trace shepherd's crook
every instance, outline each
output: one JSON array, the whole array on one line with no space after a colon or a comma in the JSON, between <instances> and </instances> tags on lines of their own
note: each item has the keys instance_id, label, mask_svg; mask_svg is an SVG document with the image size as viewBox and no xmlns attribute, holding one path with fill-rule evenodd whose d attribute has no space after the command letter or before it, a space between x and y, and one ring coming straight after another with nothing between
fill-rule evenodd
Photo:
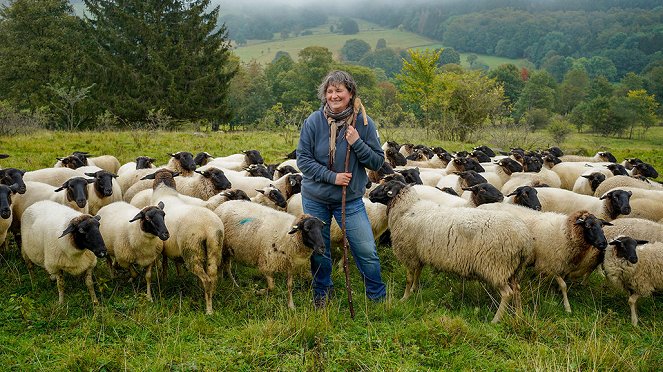
<instances>
[{"instance_id":1,"label":"shepherd's crook","mask_svg":"<svg viewBox=\"0 0 663 372\"><path fill-rule=\"evenodd\" d=\"M352 291L348 263L348 253L349 243L347 237L345 220L346 222L346 190L347 186L342 186L342 217L341 226L343 237L343 265L345 277L346 291L347 291L349 306L351 318L354 319L355 314L352 297ZM348 142L345 159L345 172L346 174L349 170L350 145Z\"/></svg>"}]
</instances>

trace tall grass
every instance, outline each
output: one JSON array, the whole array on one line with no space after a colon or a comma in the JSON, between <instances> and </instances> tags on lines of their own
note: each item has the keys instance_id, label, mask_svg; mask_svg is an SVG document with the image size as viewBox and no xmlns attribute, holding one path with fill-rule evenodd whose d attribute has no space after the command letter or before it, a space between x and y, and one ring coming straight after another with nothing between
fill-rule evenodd
<instances>
[{"instance_id":1,"label":"tall grass","mask_svg":"<svg viewBox=\"0 0 663 372\"><path fill-rule=\"evenodd\" d=\"M194 275L186 272L179 278L173 268L165 282L154 278L155 303L146 301L144 281L129 282L125 279L111 279L106 264L100 261L95 277L101 304L94 309L81 278L66 277L65 305L57 306L57 290L44 271L37 267L30 276L15 244L12 240L0 257L0 363L2 369L77 370L411 370L652 370L663 364L663 317L660 296L639 301L640 327L631 327L626 295L609 288L598 274L593 274L587 284L572 283L568 288L573 314L565 313L555 283L531 274L522 280L524 315L518 318L512 310L499 325L488 324L496 308L498 295L479 282L462 279L426 268L421 275L421 289L406 302L400 302L406 274L388 247L378 247L388 294L386 302L375 304L366 299L357 270L352 266L352 281L357 317L350 320L341 272L332 273L338 291L328 307L320 312L312 308L309 281L305 276L296 280L294 312L287 309L285 278L277 275L275 293L259 297L257 290L264 287L264 280L256 269L239 266L234 271L240 287L234 287L227 278L220 281L214 300L215 315L205 316L202 290ZM55 158L76 150L115 155L124 163L140 155L150 155L165 163L169 152L206 150L216 156L227 155L244 149L257 148L269 163L277 162L294 147L277 133L257 132L231 133L156 132L148 133L111 132L95 133L40 132L32 135L0 139L0 149L12 157L0 161L2 167L12 166L30 170L53 165ZM601 139L618 156L627 153L645 158L657 155L663 132L657 127L646 140ZM447 146L452 150L468 149L471 144L428 142L424 132L392 132L394 140ZM569 139L568 148L594 153L592 136L579 135Z\"/></svg>"}]
</instances>

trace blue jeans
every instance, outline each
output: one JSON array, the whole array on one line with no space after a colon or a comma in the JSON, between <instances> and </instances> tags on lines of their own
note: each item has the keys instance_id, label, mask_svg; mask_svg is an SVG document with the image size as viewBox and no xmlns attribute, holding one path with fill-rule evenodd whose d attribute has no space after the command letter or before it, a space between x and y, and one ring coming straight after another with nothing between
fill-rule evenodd
<instances>
[{"instance_id":1,"label":"blue jeans","mask_svg":"<svg viewBox=\"0 0 663 372\"><path fill-rule=\"evenodd\" d=\"M357 199L346 203L346 232L351 251L365 285L366 294L369 299L376 301L382 300L386 295L386 287L381 278L381 269L374 238L362 198ZM342 211L340 203L322 203L302 197L303 211L325 222L322 233L326 248L324 255L313 253L311 257L311 269L313 277L312 287L315 300L327 296L333 285L331 278L332 264L330 249L330 229L332 215L341 226Z\"/></svg>"}]
</instances>

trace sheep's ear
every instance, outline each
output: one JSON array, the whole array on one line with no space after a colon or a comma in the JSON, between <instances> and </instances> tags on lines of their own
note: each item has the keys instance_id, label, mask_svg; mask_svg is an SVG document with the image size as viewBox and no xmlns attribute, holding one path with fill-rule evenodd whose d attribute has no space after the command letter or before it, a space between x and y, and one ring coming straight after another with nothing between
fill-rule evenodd
<instances>
[{"instance_id":1,"label":"sheep's ear","mask_svg":"<svg viewBox=\"0 0 663 372\"><path fill-rule=\"evenodd\" d=\"M588 179L592 178L591 177L591 175L581 175L581 177Z\"/></svg>"},{"instance_id":2,"label":"sheep's ear","mask_svg":"<svg viewBox=\"0 0 663 372\"><path fill-rule=\"evenodd\" d=\"M576 225L583 224L585 221L585 219L583 218L578 218L575 222Z\"/></svg>"},{"instance_id":3,"label":"sheep's ear","mask_svg":"<svg viewBox=\"0 0 663 372\"><path fill-rule=\"evenodd\" d=\"M72 224L69 224L68 226L62 233L58 238L60 238L75 231L76 230L76 226Z\"/></svg>"},{"instance_id":4,"label":"sheep's ear","mask_svg":"<svg viewBox=\"0 0 663 372\"><path fill-rule=\"evenodd\" d=\"M599 219L600 223L601 221L602 226L613 226L613 224L609 222L602 219Z\"/></svg>"},{"instance_id":5,"label":"sheep's ear","mask_svg":"<svg viewBox=\"0 0 663 372\"><path fill-rule=\"evenodd\" d=\"M296 179L294 178L296 177L290 177L289 180L289 182L291 186L295 186L297 183Z\"/></svg>"},{"instance_id":6,"label":"sheep's ear","mask_svg":"<svg viewBox=\"0 0 663 372\"><path fill-rule=\"evenodd\" d=\"M18 192L20 188L18 184L16 183L15 183L10 186L9 187L11 192L14 194Z\"/></svg>"},{"instance_id":7,"label":"sheep's ear","mask_svg":"<svg viewBox=\"0 0 663 372\"><path fill-rule=\"evenodd\" d=\"M176 177L180 175L180 172L173 172L172 175L172 177Z\"/></svg>"},{"instance_id":8,"label":"sheep's ear","mask_svg":"<svg viewBox=\"0 0 663 372\"><path fill-rule=\"evenodd\" d=\"M160 200L157 206L159 209L163 210L165 206L163 202L161 201Z\"/></svg>"},{"instance_id":9,"label":"sheep's ear","mask_svg":"<svg viewBox=\"0 0 663 372\"><path fill-rule=\"evenodd\" d=\"M203 175L203 172L202 172L198 170L194 170L194 172L199 174Z\"/></svg>"},{"instance_id":10,"label":"sheep's ear","mask_svg":"<svg viewBox=\"0 0 663 372\"><path fill-rule=\"evenodd\" d=\"M141 219L143 218L144 214L141 210L139 213L130 220L129 221L130 223Z\"/></svg>"},{"instance_id":11,"label":"sheep's ear","mask_svg":"<svg viewBox=\"0 0 663 372\"><path fill-rule=\"evenodd\" d=\"M620 241L616 239L615 239L611 241L607 244L617 246L621 245L621 241Z\"/></svg>"},{"instance_id":12,"label":"sheep's ear","mask_svg":"<svg viewBox=\"0 0 663 372\"><path fill-rule=\"evenodd\" d=\"M260 194L265 194L265 190L260 189L255 189L255 191L262 193Z\"/></svg>"},{"instance_id":13,"label":"sheep's ear","mask_svg":"<svg viewBox=\"0 0 663 372\"><path fill-rule=\"evenodd\" d=\"M147 180L149 179L154 180L155 178L155 174L157 173L151 173L153 174L149 174L141 178L141 180Z\"/></svg>"},{"instance_id":14,"label":"sheep's ear","mask_svg":"<svg viewBox=\"0 0 663 372\"><path fill-rule=\"evenodd\" d=\"M632 191L628 190L630 191L627 191L627 192L630 198L631 195L632 197Z\"/></svg>"},{"instance_id":15,"label":"sheep's ear","mask_svg":"<svg viewBox=\"0 0 663 372\"><path fill-rule=\"evenodd\" d=\"M291 229L288 233L288 234L292 234L296 233L299 229L299 225L293 225Z\"/></svg>"},{"instance_id":16,"label":"sheep's ear","mask_svg":"<svg viewBox=\"0 0 663 372\"><path fill-rule=\"evenodd\" d=\"M65 158L60 157L56 157L56 159L60 161L64 161Z\"/></svg>"},{"instance_id":17,"label":"sheep's ear","mask_svg":"<svg viewBox=\"0 0 663 372\"><path fill-rule=\"evenodd\" d=\"M608 193L603 194L601 197L598 198L601 200L603 200L608 197Z\"/></svg>"},{"instance_id":18,"label":"sheep's ear","mask_svg":"<svg viewBox=\"0 0 663 372\"><path fill-rule=\"evenodd\" d=\"M120 177L116 174L111 173L111 177L116 178Z\"/></svg>"},{"instance_id":19,"label":"sheep's ear","mask_svg":"<svg viewBox=\"0 0 663 372\"><path fill-rule=\"evenodd\" d=\"M467 191L474 191L472 187L463 187L462 190Z\"/></svg>"},{"instance_id":20,"label":"sheep's ear","mask_svg":"<svg viewBox=\"0 0 663 372\"><path fill-rule=\"evenodd\" d=\"M148 158L149 162L152 163L156 161L156 159L154 158Z\"/></svg>"},{"instance_id":21,"label":"sheep's ear","mask_svg":"<svg viewBox=\"0 0 663 372\"><path fill-rule=\"evenodd\" d=\"M54 192L58 192L63 190L67 188L67 186L65 185L62 186L54 190Z\"/></svg>"},{"instance_id":22,"label":"sheep's ear","mask_svg":"<svg viewBox=\"0 0 663 372\"><path fill-rule=\"evenodd\" d=\"M645 240L637 240L636 238L636 241L637 245L641 245L649 243L649 241Z\"/></svg>"},{"instance_id":23,"label":"sheep's ear","mask_svg":"<svg viewBox=\"0 0 663 372\"><path fill-rule=\"evenodd\" d=\"M504 195L507 197L514 196L518 194L518 190L514 190L514 191L507 195Z\"/></svg>"},{"instance_id":24,"label":"sheep's ear","mask_svg":"<svg viewBox=\"0 0 663 372\"><path fill-rule=\"evenodd\" d=\"M176 157L176 154L168 153L166 154L169 155L171 157Z\"/></svg>"},{"instance_id":25,"label":"sheep's ear","mask_svg":"<svg viewBox=\"0 0 663 372\"><path fill-rule=\"evenodd\" d=\"M83 173L87 176L92 177L96 177L96 174L95 173L91 173L85 172L87 173Z\"/></svg>"}]
</instances>

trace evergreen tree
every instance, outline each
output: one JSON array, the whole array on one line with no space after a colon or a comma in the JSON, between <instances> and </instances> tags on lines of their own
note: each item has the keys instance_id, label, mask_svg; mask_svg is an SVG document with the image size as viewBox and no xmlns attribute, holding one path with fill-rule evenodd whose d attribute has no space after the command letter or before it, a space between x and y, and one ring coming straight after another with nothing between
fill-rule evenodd
<instances>
[{"instance_id":1,"label":"evergreen tree","mask_svg":"<svg viewBox=\"0 0 663 372\"><path fill-rule=\"evenodd\" d=\"M87 19L90 30L96 41L96 47L92 54L93 66L90 77L98 86L100 104L114 113L129 120L142 120L150 109L164 109L167 114L175 119L207 119L217 123L230 117L227 95L230 81L236 71L236 65L229 62L229 46L225 26L217 27L219 12L218 6L208 10L211 0L84 0L91 16Z\"/></svg>"}]
</instances>

